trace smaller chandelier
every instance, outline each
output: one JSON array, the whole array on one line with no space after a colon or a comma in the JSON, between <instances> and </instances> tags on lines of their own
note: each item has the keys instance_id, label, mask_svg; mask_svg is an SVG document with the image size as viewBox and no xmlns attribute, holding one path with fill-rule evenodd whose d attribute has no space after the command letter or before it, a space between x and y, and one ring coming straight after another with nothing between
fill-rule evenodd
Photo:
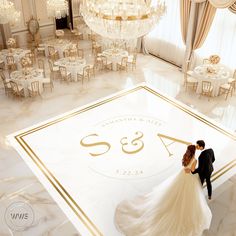
<instances>
[{"instance_id":1,"label":"smaller chandelier","mask_svg":"<svg viewBox=\"0 0 236 236\"><path fill-rule=\"evenodd\" d=\"M146 34L152 30L152 29L158 22L166 10L165 4L155 0L83 0L81 9L81 13L87 25L95 32L105 37L113 39L130 39L137 38Z\"/></svg>"},{"instance_id":2,"label":"smaller chandelier","mask_svg":"<svg viewBox=\"0 0 236 236\"><path fill-rule=\"evenodd\" d=\"M0 0L0 24L4 24L8 23L12 26L17 25L15 24L19 23L20 17L20 11L17 11L13 3L7 0Z\"/></svg>"},{"instance_id":3,"label":"smaller chandelier","mask_svg":"<svg viewBox=\"0 0 236 236\"><path fill-rule=\"evenodd\" d=\"M47 0L47 8L48 16L51 17L55 17L56 19L60 19L65 16L68 15L68 2L65 0Z\"/></svg>"}]
</instances>

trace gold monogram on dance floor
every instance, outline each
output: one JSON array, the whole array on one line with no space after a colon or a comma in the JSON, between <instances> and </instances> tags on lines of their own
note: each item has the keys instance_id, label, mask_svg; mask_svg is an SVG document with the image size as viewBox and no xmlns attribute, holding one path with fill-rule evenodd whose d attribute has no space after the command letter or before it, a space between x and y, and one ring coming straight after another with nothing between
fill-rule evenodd
<instances>
[{"instance_id":1,"label":"gold monogram on dance floor","mask_svg":"<svg viewBox=\"0 0 236 236\"><path fill-rule=\"evenodd\" d=\"M201 139L205 140L206 146L214 149L216 158L214 165L215 170L212 176L214 190L235 172L236 162L235 148L236 136L228 130L179 102L160 93L145 84L141 84L131 89L123 91L95 102L86 106L78 108L46 121L15 133L8 137L11 143L68 217L82 235L108 235L116 236L120 235L115 226L113 220L115 208L120 201L149 191L167 178L181 170L181 159L187 145Z\"/></svg>"}]
</instances>

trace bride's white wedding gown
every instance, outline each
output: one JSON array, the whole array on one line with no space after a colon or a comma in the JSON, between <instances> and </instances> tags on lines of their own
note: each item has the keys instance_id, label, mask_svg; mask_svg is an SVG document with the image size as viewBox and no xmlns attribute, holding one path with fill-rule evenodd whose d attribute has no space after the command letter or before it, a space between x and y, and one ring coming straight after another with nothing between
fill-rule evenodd
<instances>
[{"instance_id":1,"label":"bride's white wedding gown","mask_svg":"<svg viewBox=\"0 0 236 236\"><path fill-rule=\"evenodd\" d=\"M153 189L153 191L145 195L137 197L131 200L126 200L122 202L117 206L115 214L115 223L118 230L127 236L201 236L204 229L208 229L211 221L212 215L205 198L198 174L185 173L184 168L177 175L172 177ZM190 168L195 159L193 159L186 168Z\"/></svg>"}]
</instances>

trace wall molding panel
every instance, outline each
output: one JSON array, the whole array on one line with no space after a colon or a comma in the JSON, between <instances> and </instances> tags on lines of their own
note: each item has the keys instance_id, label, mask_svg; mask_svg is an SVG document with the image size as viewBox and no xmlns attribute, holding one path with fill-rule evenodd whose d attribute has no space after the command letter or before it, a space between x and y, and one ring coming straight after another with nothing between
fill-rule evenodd
<instances>
[{"instance_id":1,"label":"wall molding panel","mask_svg":"<svg viewBox=\"0 0 236 236\"><path fill-rule=\"evenodd\" d=\"M47 0L12 0L12 1L15 5L16 9L20 11L21 12L21 16L19 24L16 26L11 28L12 35L17 38L17 42L19 47L27 47L27 45L31 44L32 39L30 34L28 31L27 23L32 16L37 19L38 19L40 27L39 32L41 40L50 37L54 36L54 24L53 19L49 18L47 15L46 4ZM3 40L2 39L2 35L0 35L0 43L2 44Z\"/></svg>"}]
</instances>

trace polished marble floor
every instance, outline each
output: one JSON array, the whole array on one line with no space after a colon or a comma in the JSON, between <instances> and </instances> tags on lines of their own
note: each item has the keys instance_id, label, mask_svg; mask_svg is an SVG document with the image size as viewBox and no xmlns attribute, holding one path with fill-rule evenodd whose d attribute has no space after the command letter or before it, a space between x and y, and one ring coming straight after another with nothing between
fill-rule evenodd
<instances>
[{"instance_id":1,"label":"polished marble floor","mask_svg":"<svg viewBox=\"0 0 236 236\"><path fill-rule=\"evenodd\" d=\"M20 101L8 98L4 94L3 88L0 92L1 103L0 106L0 197L0 235L63 235L78 235L76 230L63 213L21 158L7 142L6 136L18 130L22 129L86 104L124 89L127 89L139 83L146 82L163 93L182 102L196 111L205 115L231 131L236 131L236 95L226 101L221 97L217 97L209 101L203 97L200 100L197 95L191 92L185 92L183 88L183 78L182 74L178 68L149 55L139 55L137 64L137 68L134 72L130 71L126 72L116 72L112 71L98 72L94 78L83 86L79 83L64 84L57 81L54 82L55 87L52 93L48 91L43 94L41 98L27 98ZM213 218L210 230L204 235L231 236L236 234L236 220L234 216L236 213L236 182L235 177L232 177L214 191L213 199L209 204L213 214ZM7 226L4 220L4 213L6 208L11 202L26 201L33 207L35 214L35 220L32 226L23 232L12 233ZM92 56L88 53L88 59Z\"/></svg>"}]
</instances>

